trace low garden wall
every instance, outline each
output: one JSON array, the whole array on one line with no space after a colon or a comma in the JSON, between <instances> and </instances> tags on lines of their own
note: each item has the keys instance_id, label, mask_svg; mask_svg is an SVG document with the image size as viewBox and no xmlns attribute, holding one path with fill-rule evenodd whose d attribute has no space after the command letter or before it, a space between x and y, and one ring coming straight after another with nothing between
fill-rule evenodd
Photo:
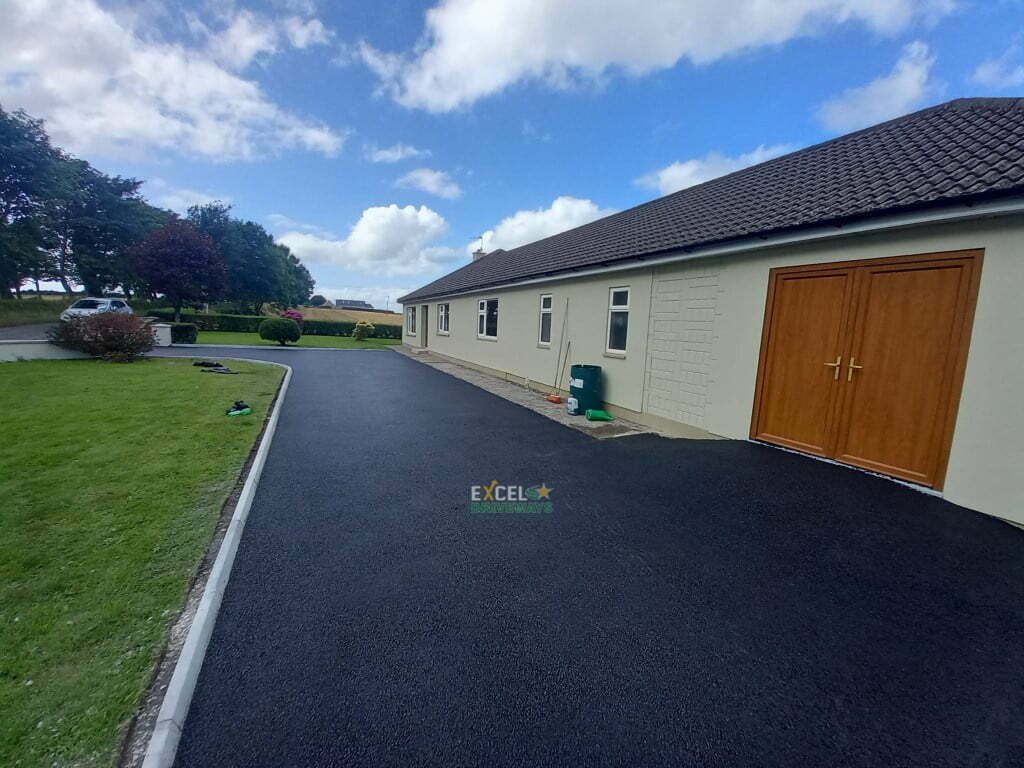
<instances>
[{"instance_id":1,"label":"low garden wall","mask_svg":"<svg viewBox=\"0 0 1024 768\"><path fill-rule=\"evenodd\" d=\"M6 340L0 342L0 362L9 362L25 360L56 359L80 359L89 357L83 353L65 349L52 344L45 340Z\"/></svg>"}]
</instances>

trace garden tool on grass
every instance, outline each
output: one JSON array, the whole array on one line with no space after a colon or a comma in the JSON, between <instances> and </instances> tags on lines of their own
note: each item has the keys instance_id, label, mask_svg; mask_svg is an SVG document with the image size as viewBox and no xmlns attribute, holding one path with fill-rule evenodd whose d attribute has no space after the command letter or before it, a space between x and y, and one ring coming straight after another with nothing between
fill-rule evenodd
<instances>
[{"instance_id":1,"label":"garden tool on grass","mask_svg":"<svg viewBox=\"0 0 1024 768\"><path fill-rule=\"evenodd\" d=\"M230 417L246 415L253 413L251 407L243 401L235 401L232 407L226 411L226 415Z\"/></svg>"}]
</instances>

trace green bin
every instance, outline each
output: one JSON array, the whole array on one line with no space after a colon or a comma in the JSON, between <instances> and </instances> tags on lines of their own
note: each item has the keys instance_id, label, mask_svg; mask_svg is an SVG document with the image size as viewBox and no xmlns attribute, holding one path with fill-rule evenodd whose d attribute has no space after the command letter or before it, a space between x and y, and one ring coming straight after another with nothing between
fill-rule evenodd
<instances>
[{"instance_id":1,"label":"green bin","mask_svg":"<svg viewBox=\"0 0 1024 768\"><path fill-rule=\"evenodd\" d=\"M603 405L603 391L601 366L578 364L571 366L570 375L570 396L567 402L568 411L569 415L582 415L589 409L601 409Z\"/></svg>"}]
</instances>

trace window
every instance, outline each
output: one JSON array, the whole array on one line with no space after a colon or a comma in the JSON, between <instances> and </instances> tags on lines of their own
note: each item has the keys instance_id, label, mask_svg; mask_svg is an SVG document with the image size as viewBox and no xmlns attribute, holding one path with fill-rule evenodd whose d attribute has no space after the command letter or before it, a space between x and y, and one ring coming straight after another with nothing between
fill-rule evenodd
<instances>
[{"instance_id":1,"label":"window","mask_svg":"<svg viewBox=\"0 0 1024 768\"><path fill-rule=\"evenodd\" d=\"M606 351L610 353L626 353L629 311L629 287L620 287L610 289L608 325L608 338Z\"/></svg>"},{"instance_id":2,"label":"window","mask_svg":"<svg viewBox=\"0 0 1024 768\"><path fill-rule=\"evenodd\" d=\"M551 344L552 314L553 297L549 294L542 294L540 298L539 337L539 343L546 346Z\"/></svg>"},{"instance_id":3,"label":"window","mask_svg":"<svg viewBox=\"0 0 1024 768\"><path fill-rule=\"evenodd\" d=\"M450 305L447 303L437 305L437 330L439 334L449 335L449 325Z\"/></svg>"},{"instance_id":4,"label":"window","mask_svg":"<svg viewBox=\"0 0 1024 768\"><path fill-rule=\"evenodd\" d=\"M416 306L411 306L406 308L406 326L407 334L411 335L415 335L416 331Z\"/></svg>"},{"instance_id":5,"label":"window","mask_svg":"<svg viewBox=\"0 0 1024 768\"><path fill-rule=\"evenodd\" d=\"M477 334L479 338L496 339L498 330L498 299L489 299L478 301L478 325Z\"/></svg>"}]
</instances>

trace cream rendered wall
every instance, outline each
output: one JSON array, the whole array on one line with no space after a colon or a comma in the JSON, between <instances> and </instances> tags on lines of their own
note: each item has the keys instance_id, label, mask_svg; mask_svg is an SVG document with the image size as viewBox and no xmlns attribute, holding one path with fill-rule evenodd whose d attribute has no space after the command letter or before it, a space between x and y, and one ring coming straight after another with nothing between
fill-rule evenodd
<instances>
[{"instance_id":1,"label":"cream rendered wall","mask_svg":"<svg viewBox=\"0 0 1024 768\"><path fill-rule=\"evenodd\" d=\"M979 292L965 378L943 492L948 501L1024 523L1024 340L1024 217L1005 218L845 238L815 245L793 246L720 259L719 266L705 428L722 436L743 439L749 436L769 269L774 267L978 248L985 249Z\"/></svg>"},{"instance_id":2,"label":"cream rendered wall","mask_svg":"<svg viewBox=\"0 0 1024 768\"><path fill-rule=\"evenodd\" d=\"M570 362L596 363L604 367L607 403L698 427L727 438L747 439L749 434L769 270L775 267L977 248L985 249L980 288L964 384L943 493L950 501L1024 524L1024 217L1016 216L965 223L926 226L871 235L859 234L806 245L791 245L582 278L571 278L449 299L451 310L451 335L439 336L436 330L436 301L430 302L429 346L446 355L552 385L559 337L569 298ZM624 360L604 356L609 287L631 286L631 311L627 355ZM488 297L500 298L498 341L476 339L477 300ZM554 299L552 345L548 350L537 346L539 295L550 292ZM420 333L404 336L405 344L420 346Z\"/></svg>"},{"instance_id":3,"label":"cream rendered wall","mask_svg":"<svg viewBox=\"0 0 1024 768\"><path fill-rule=\"evenodd\" d=\"M603 368L606 402L636 411L642 410L644 370L647 351L651 274L650 268L595 277L570 279L450 298L450 334L446 336L437 333L437 300L429 303L430 322L428 347L442 354L492 368L554 387L559 344L568 301L568 322L566 340L571 346L561 383L565 389L571 363L599 364ZM624 286L630 287L630 312L626 357L612 357L605 354L609 289ZM477 308L479 299L499 298L498 337L495 341L477 339ZM548 349L538 344L540 297L543 293L553 296L552 343ZM421 337L404 335L404 342L411 346L421 346Z\"/></svg>"}]
</instances>

